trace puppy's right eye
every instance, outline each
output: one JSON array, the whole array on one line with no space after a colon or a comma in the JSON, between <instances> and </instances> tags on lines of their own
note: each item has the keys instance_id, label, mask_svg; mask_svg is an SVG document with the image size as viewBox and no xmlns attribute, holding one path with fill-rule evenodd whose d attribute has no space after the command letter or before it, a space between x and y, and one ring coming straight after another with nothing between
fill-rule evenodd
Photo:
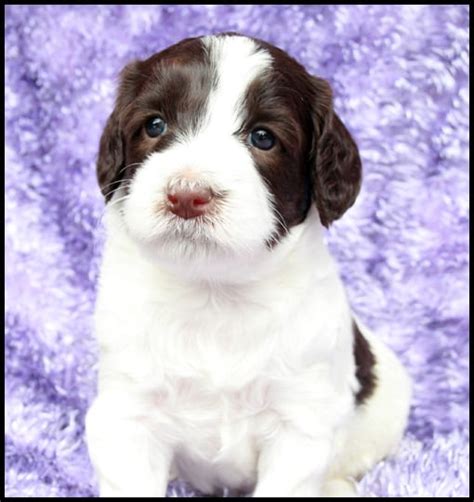
<instances>
[{"instance_id":1,"label":"puppy's right eye","mask_svg":"<svg viewBox=\"0 0 474 502\"><path fill-rule=\"evenodd\" d=\"M145 124L145 128L146 132L149 137L155 138L159 136L165 132L167 125L165 121L161 117L157 116L151 118L147 120Z\"/></svg>"}]
</instances>

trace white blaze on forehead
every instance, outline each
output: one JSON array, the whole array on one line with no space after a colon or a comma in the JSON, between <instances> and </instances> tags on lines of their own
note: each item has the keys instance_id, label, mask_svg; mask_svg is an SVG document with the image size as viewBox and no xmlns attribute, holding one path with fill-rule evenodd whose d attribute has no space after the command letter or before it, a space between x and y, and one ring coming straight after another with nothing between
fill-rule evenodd
<instances>
[{"instance_id":1,"label":"white blaze on forehead","mask_svg":"<svg viewBox=\"0 0 474 502\"><path fill-rule=\"evenodd\" d=\"M271 66L272 60L270 54L260 48L250 39L240 36L226 36L214 37L210 36L201 39L208 50L217 76L217 87L211 91L208 104L208 127L212 129L216 128L221 132L232 134L241 126L241 118L239 118L239 110L242 104L246 91L253 80Z\"/></svg>"},{"instance_id":2,"label":"white blaze on forehead","mask_svg":"<svg viewBox=\"0 0 474 502\"><path fill-rule=\"evenodd\" d=\"M249 148L234 134L242 127L244 99L250 84L270 67L272 60L270 55L250 39L239 36L223 36L201 38L209 56L215 85L210 91L205 112L199 119L200 126L194 130L189 130L169 147L149 155L135 174L129 196L125 202L125 222L128 230L138 241L150 246L150 253L160 257L171 267L181 259L193 264L193 273L202 273L202 278L210 277L211 269L218 275L229 274L229 265L239 263L250 266L257 258L269 254L266 243L275 232L277 225L273 204L273 197L257 169ZM209 215L209 222L203 223L192 220L177 221L167 210L167 193L169 186L183 183L185 187L193 186L193 180L200 184L209 185L216 194L222 195Z\"/></svg>"}]
</instances>

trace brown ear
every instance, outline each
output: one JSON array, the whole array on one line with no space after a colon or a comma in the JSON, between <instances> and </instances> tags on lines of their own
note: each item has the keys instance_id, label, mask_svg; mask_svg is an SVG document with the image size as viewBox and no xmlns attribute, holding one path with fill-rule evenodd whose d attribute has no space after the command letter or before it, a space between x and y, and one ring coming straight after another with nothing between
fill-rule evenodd
<instances>
[{"instance_id":1,"label":"brown ear","mask_svg":"<svg viewBox=\"0 0 474 502\"><path fill-rule=\"evenodd\" d=\"M122 71L120 75L120 84L114 110L108 119L101 137L100 142L97 164L97 177L100 188L107 202L112 197L113 191L119 187L118 181L124 176L125 158L124 145L119 116L119 111L124 109L127 105L131 103L137 94L137 83L140 72L140 61L134 61L126 66Z\"/></svg>"},{"instance_id":2,"label":"brown ear","mask_svg":"<svg viewBox=\"0 0 474 502\"><path fill-rule=\"evenodd\" d=\"M114 183L119 181L124 165L124 160L123 143L119 123L117 110L114 110L108 119L101 137L97 165L97 177L100 188L108 203L115 189L119 187L119 183Z\"/></svg>"},{"instance_id":3,"label":"brown ear","mask_svg":"<svg viewBox=\"0 0 474 502\"><path fill-rule=\"evenodd\" d=\"M322 224L326 227L343 215L347 209L353 205L359 192L362 176L361 162L357 146L345 126L333 110L331 91L326 81L314 78L316 101L313 119L315 132L315 137L313 145L311 173L314 199Z\"/></svg>"}]
</instances>

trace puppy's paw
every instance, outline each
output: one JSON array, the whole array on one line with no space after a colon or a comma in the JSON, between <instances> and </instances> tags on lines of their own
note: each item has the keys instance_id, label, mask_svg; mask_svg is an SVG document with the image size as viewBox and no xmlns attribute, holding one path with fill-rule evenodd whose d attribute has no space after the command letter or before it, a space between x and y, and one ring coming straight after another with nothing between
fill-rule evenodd
<instances>
[{"instance_id":1,"label":"puppy's paw","mask_svg":"<svg viewBox=\"0 0 474 502\"><path fill-rule=\"evenodd\" d=\"M321 497L358 497L357 487L355 482L349 479L339 478L335 478L326 481L323 486L321 492Z\"/></svg>"}]
</instances>

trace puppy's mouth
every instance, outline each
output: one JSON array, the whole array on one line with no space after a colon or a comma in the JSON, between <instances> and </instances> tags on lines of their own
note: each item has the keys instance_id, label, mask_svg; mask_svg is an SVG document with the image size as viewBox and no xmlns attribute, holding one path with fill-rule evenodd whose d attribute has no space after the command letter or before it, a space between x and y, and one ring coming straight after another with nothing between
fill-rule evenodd
<instances>
[{"instance_id":1,"label":"puppy's mouth","mask_svg":"<svg viewBox=\"0 0 474 502\"><path fill-rule=\"evenodd\" d=\"M200 258L226 255L233 252L236 242L233 232L232 212L234 208L231 190L217 189L208 182L203 189L203 184L183 182L167 185L159 190L147 192L146 184L142 184L118 204L128 233L154 255L156 253L171 259L188 258L192 261Z\"/></svg>"},{"instance_id":2,"label":"puppy's mouth","mask_svg":"<svg viewBox=\"0 0 474 502\"><path fill-rule=\"evenodd\" d=\"M208 213L191 218L184 218L174 214L168 210L166 216L166 232L177 238L193 238L193 239L205 237L209 237L217 222L216 216L210 213Z\"/></svg>"},{"instance_id":3,"label":"puppy's mouth","mask_svg":"<svg viewBox=\"0 0 474 502\"><path fill-rule=\"evenodd\" d=\"M227 239L223 235L222 217L217 210L207 212L201 215L191 218L184 218L176 215L167 208L158 216L158 222L154 229L152 238L149 242L153 250L158 250L174 260L187 259L192 262L197 259L225 254L229 251Z\"/></svg>"}]
</instances>

